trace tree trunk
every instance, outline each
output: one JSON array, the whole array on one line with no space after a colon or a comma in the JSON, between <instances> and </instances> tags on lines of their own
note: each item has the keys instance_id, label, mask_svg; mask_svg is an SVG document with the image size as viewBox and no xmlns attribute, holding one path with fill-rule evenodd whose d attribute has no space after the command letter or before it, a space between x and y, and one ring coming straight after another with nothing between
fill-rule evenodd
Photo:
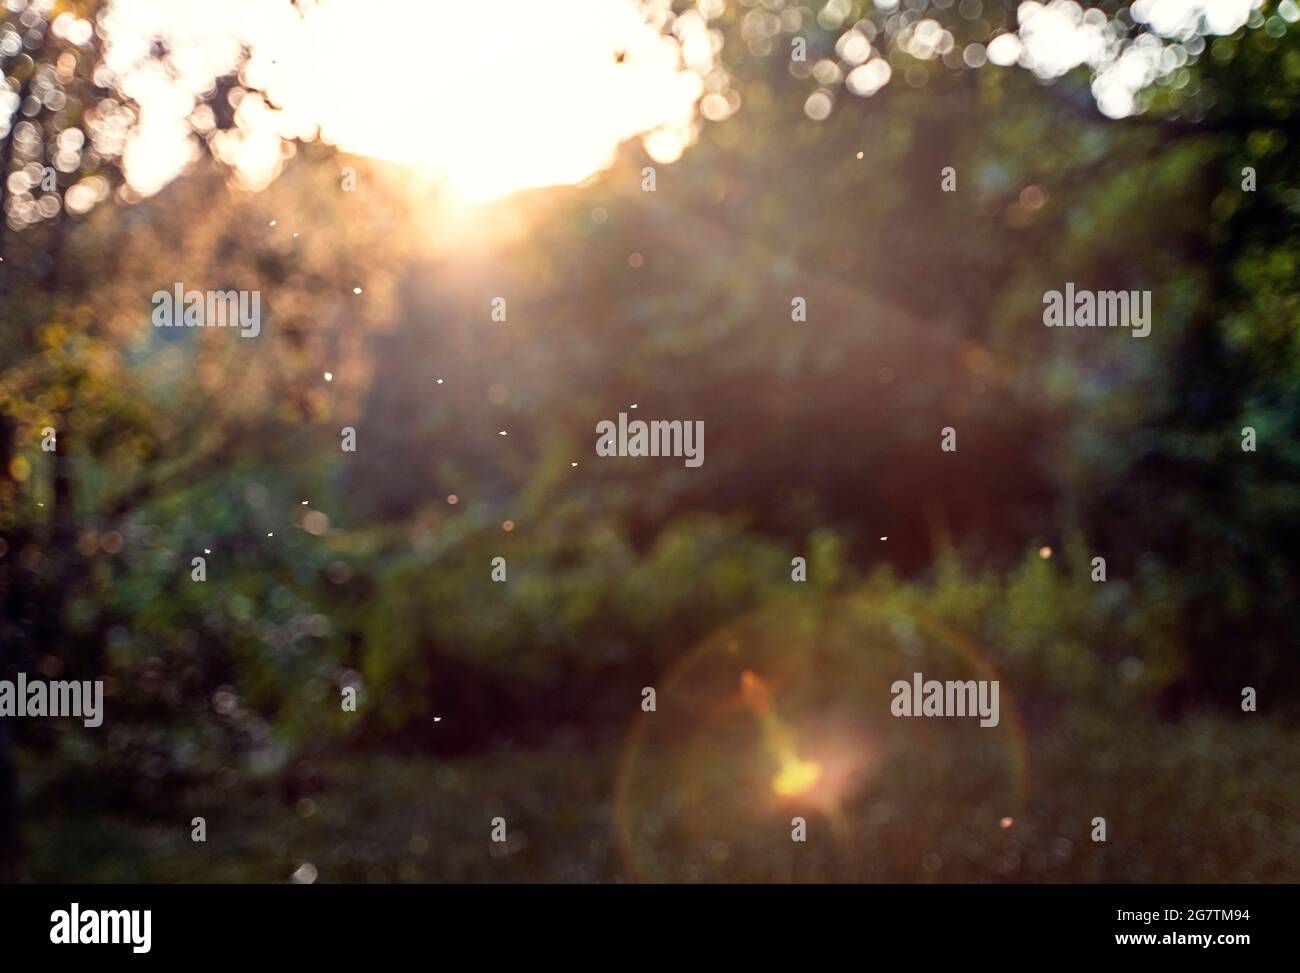
<instances>
[{"instance_id":1,"label":"tree trunk","mask_svg":"<svg viewBox=\"0 0 1300 973\"><path fill-rule=\"evenodd\" d=\"M24 599L18 561L24 542L15 528L14 511L7 498L12 495L13 482L9 474L10 464L15 452L15 424L9 416L0 414L0 529L8 548L0 564L0 678L7 678L10 661L17 662L17 645L21 644L22 634L20 630ZM0 881L13 881L17 875L19 848L17 782L8 722L0 718Z\"/></svg>"},{"instance_id":2,"label":"tree trunk","mask_svg":"<svg viewBox=\"0 0 1300 973\"><path fill-rule=\"evenodd\" d=\"M20 848L18 825L19 817L16 773L6 720L0 720L0 881L13 882L17 880Z\"/></svg>"}]
</instances>

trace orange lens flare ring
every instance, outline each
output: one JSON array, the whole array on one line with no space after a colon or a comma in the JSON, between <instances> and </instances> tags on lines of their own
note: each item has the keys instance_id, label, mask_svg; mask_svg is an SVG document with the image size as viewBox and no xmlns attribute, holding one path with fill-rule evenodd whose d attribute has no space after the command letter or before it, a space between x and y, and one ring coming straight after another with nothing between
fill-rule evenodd
<instances>
[{"instance_id":1,"label":"orange lens flare ring","mask_svg":"<svg viewBox=\"0 0 1300 973\"><path fill-rule=\"evenodd\" d=\"M810 733L795 730L780 713L781 678L759 676L760 658L739 672L738 688L718 692L713 710L697 710L700 722L689 731L699 745L677 744L715 766L722 757L712 738L725 727L719 720L745 710L759 728L761 760L774 771L766 778L772 807L796 807L822 813L831 821L833 834L847 830L841 804L859 788L876 755L870 741L849 734L814 742ZM662 741L647 739L654 724L665 715L641 711L630 728L617 769L614 796L614 823L618 846L629 878L658 880L645 873L636 846L637 803L636 786L647 755L665 756ZM748 642L771 642L783 619L767 614L768 609L732 623L677 660L658 681L661 702L693 676L704 680L703 666L712 661L737 662L747 633L764 633ZM1027 799L1029 775L1028 749L1022 719L1013 695L1004 688L1003 722L1006 732L998 735L1008 746L1010 782L1008 815L1018 814ZM907 612L918 631L954 653L983 678L998 679L997 671L972 639L924 612ZM845 604L851 596L840 595L828 603L820 616L828 621L838 608L850 617L861 614L861 604ZM691 796L680 796L676 806L691 808Z\"/></svg>"}]
</instances>

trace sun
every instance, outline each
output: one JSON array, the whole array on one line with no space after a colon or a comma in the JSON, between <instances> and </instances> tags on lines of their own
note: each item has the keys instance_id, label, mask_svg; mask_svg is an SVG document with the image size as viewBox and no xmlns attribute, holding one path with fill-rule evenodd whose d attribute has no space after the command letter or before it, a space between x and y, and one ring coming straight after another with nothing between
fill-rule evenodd
<instances>
[{"instance_id":1,"label":"sun","mask_svg":"<svg viewBox=\"0 0 1300 973\"><path fill-rule=\"evenodd\" d=\"M682 41L646 21L633 3L622 0L502 0L478 8L451 0L395 0L363 4L334 0L309 9L297 45L277 63L267 90L276 106L315 120L322 138L345 151L419 168L442 179L449 190L464 202L484 202L527 188L579 183L610 165L621 142L643 135L658 162L672 161L692 138L696 103L704 90L700 73L684 65ZM370 27L383 21L395 26L381 38L382 58L360 51ZM360 56L374 65L372 77L339 67Z\"/></svg>"},{"instance_id":2,"label":"sun","mask_svg":"<svg viewBox=\"0 0 1300 973\"><path fill-rule=\"evenodd\" d=\"M673 14L666 0L336 0L270 4L269 0L225 0L220 4L166 0L115 0L104 20L107 64L141 111L125 155L128 181L142 196L157 192L198 156L196 137L207 137L215 154L231 166L243 188L258 191L275 179L292 151L285 142L319 139L345 152L400 164L439 180L461 201L484 202L527 188L579 183L610 165L621 142L641 137L652 160L672 163L695 138L705 76L717 81L719 37L698 9ZM222 76L239 71L233 126L214 132L212 112L199 103ZM158 42L170 53L165 67L149 55ZM709 118L718 118L717 91L711 95Z\"/></svg>"}]
</instances>

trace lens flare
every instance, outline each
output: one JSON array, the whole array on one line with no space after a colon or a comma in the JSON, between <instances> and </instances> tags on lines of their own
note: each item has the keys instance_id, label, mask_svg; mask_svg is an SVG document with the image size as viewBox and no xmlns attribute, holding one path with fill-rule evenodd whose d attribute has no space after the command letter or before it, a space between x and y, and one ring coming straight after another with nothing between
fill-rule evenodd
<instances>
[{"instance_id":1,"label":"lens flare","mask_svg":"<svg viewBox=\"0 0 1300 973\"><path fill-rule=\"evenodd\" d=\"M940 794L961 791L989 806L992 824L1012 814L1017 828L1030 784L1026 737L1013 696L1006 694L999 728L975 731L947 722L905 727L889 713L890 684L899 674L927 664L955 673L993 679L999 675L975 640L918 606L905 606L866 591L820 599L792 612L790 605L770 606L732 620L680 656L655 680L659 701L673 700L676 718L643 711L631 723L614 786L614 829L628 878L635 880L821 881L861 882L878 873L872 849L900 844L929 848L942 838L925 808ZM765 852L796 816L818 815L835 849L831 859L795 858L773 864ZM710 852L724 833L732 852L723 862Z\"/></svg>"},{"instance_id":2,"label":"lens flare","mask_svg":"<svg viewBox=\"0 0 1300 973\"><path fill-rule=\"evenodd\" d=\"M822 766L815 762L799 760L796 758L783 764L781 771L774 777L772 787L775 794L784 797L796 797L807 793L822 777Z\"/></svg>"},{"instance_id":3,"label":"lens flare","mask_svg":"<svg viewBox=\"0 0 1300 973\"><path fill-rule=\"evenodd\" d=\"M778 761L780 768L772 782L772 791L780 797L792 797L806 794L822 778L822 767L817 762L801 760L795 750L793 735L776 714L772 706L770 692L763 680L751 671L747 670L741 674L741 697L759 721L766 743Z\"/></svg>"}]
</instances>

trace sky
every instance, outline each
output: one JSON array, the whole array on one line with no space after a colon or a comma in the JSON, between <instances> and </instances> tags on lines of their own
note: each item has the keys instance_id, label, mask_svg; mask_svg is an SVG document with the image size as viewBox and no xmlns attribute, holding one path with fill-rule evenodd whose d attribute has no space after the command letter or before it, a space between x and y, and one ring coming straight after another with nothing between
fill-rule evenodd
<instances>
[{"instance_id":1,"label":"sky","mask_svg":"<svg viewBox=\"0 0 1300 973\"><path fill-rule=\"evenodd\" d=\"M199 139L213 124L201 97L249 51L242 80L253 90L235 107L236 128L212 135L211 146L246 189L262 189L277 176L297 140L320 139L346 152L408 165L441 182L463 201L482 202L525 188L578 183L609 166L620 143L638 137L656 162L671 163L696 139L701 115L716 122L739 108L719 58L723 35L709 25L733 0L700 0L688 11L674 17L666 0L301 0L113 0L104 21L106 72L140 108L140 120L123 153L127 179L138 194L155 194L199 155ZM967 46L962 55L970 68L1024 68L1049 81L1086 65L1099 110L1115 118L1141 111L1143 89L1178 70L1205 48L1201 34L1230 34L1259 14L1263 0L1135 0L1131 10L1138 32L1072 0L1024 1L1016 10L1017 29ZM844 30L836 49L843 66L824 61L857 97L870 97L892 80L888 55L854 28L849 0L812 4L823 28ZM891 35L900 48L925 61L952 48L954 36L910 3L904 27ZM816 121L831 114L831 97L814 90L806 112ZM745 15L775 21L786 0L764 0ZM89 25L66 13L56 21L56 30L89 35ZM1296 0L1282 0L1276 11L1288 21L1300 18ZM155 38L164 41L171 56L166 65L149 55ZM900 9L899 0L875 0L883 14Z\"/></svg>"},{"instance_id":2,"label":"sky","mask_svg":"<svg viewBox=\"0 0 1300 973\"><path fill-rule=\"evenodd\" d=\"M485 200L519 189L580 181L608 165L621 141L641 136L657 161L673 161L693 138L697 105L715 53L706 21L698 12L677 17L667 34L628 0L486 0L469 4L447 0L323 0L302 4L302 16L289 3L260 0L116 0L106 19L107 65L121 80L122 90L141 105L140 127L125 156L128 179L141 194L155 193L198 154L188 121L201 94L236 63L243 43L251 52L244 79L267 96L249 95L237 106L237 130L221 136L213 147L249 188L260 188L273 180L284 160L283 139L317 137L347 152L419 167L440 176L460 197ZM154 36L165 37L176 76L147 56Z\"/></svg>"}]
</instances>

